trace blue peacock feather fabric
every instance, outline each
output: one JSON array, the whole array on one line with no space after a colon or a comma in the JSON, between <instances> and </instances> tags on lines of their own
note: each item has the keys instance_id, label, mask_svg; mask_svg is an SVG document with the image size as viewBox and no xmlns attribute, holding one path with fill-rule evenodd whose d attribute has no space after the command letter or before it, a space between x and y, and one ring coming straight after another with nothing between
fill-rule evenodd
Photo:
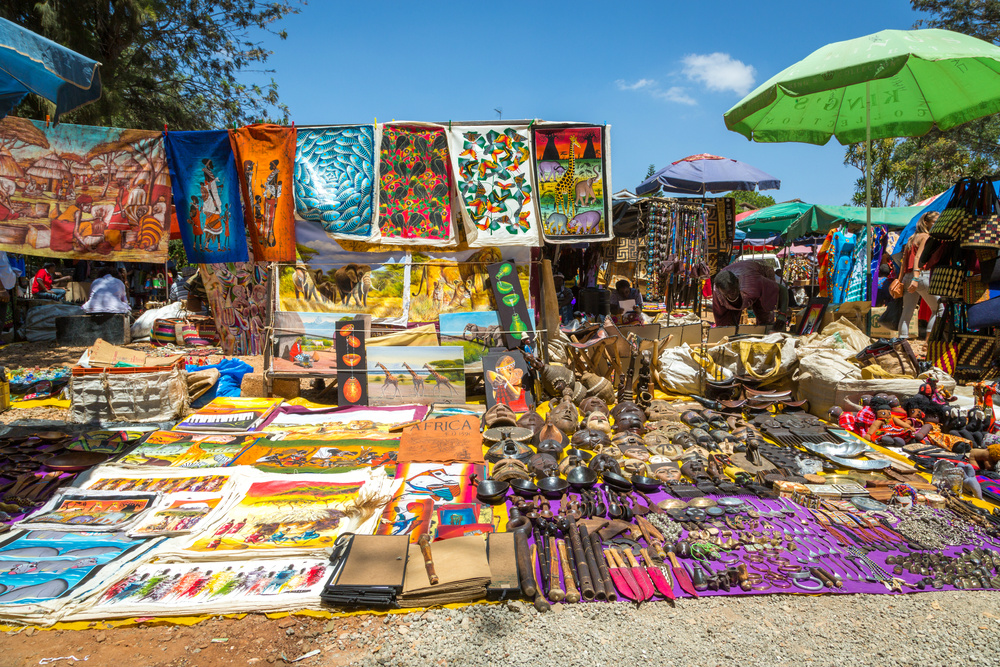
<instances>
[{"instance_id":1,"label":"blue peacock feather fabric","mask_svg":"<svg viewBox=\"0 0 1000 667\"><path fill-rule=\"evenodd\" d=\"M369 240L379 232L374 219L375 204L374 200L374 166L375 126L361 125L298 129L294 181L296 215L301 219L319 222L331 237L359 240Z\"/></svg>"}]
</instances>

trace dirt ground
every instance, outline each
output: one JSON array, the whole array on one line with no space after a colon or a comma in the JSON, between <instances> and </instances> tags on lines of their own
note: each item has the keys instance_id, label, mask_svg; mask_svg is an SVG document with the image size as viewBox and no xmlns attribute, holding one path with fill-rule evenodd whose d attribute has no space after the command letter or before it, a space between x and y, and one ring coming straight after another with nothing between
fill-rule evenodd
<instances>
[{"instance_id":1,"label":"dirt ground","mask_svg":"<svg viewBox=\"0 0 1000 667\"><path fill-rule=\"evenodd\" d=\"M256 613L240 619L215 618L190 627L169 624L150 626L144 625L80 631L48 631L29 628L5 633L0 665L36 665L45 658L74 656L89 666L130 665L146 667L211 667L227 665L253 665L284 664L316 649L321 651L321 663L318 656L305 659L294 664L338 667L351 664L378 645L378 636L388 627L380 616L361 616L337 618L332 620L293 616L273 620ZM365 635L365 646L350 637L352 633ZM78 663L65 659L53 664L67 667Z\"/></svg>"}]
</instances>

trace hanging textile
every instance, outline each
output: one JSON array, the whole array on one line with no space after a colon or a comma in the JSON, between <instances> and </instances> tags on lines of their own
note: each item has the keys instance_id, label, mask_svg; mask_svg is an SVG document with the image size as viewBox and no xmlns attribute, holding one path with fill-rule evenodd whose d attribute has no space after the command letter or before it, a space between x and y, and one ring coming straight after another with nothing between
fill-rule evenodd
<instances>
[{"instance_id":1,"label":"hanging textile","mask_svg":"<svg viewBox=\"0 0 1000 667\"><path fill-rule=\"evenodd\" d=\"M87 260L164 262L167 255L171 206L170 177L166 167L162 137L159 132L62 124L52 127L22 118L8 117L0 121L0 251Z\"/></svg>"},{"instance_id":2,"label":"hanging textile","mask_svg":"<svg viewBox=\"0 0 1000 667\"><path fill-rule=\"evenodd\" d=\"M534 126L533 140L536 180L538 187L538 203L544 238L551 243L576 243L588 241L606 241L612 238L610 208L610 170L607 158L610 126L567 126L544 124Z\"/></svg>"},{"instance_id":3,"label":"hanging textile","mask_svg":"<svg viewBox=\"0 0 1000 667\"><path fill-rule=\"evenodd\" d=\"M818 296L823 297L831 297L831 292L833 272L832 273L833 259L832 251L833 249L833 241L835 230L831 229L827 234L817 253L818 271Z\"/></svg>"},{"instance_id":4,"label":"hanging textile","mask_svg":"<svg viewBox=\"0 0 1000 667\"><path fill-rule=\"evenodd\" d=\"M245 228L249 230L254 258L258 261L272 261L293 262L295 258L294 197L292 185L296 148L296 128L271 124L257 124L229 131L236 158L244 204Z\"/></svg>"},{"instance_id":5,"label":"hanging textile","mask_svg":"<svg viewBox=\"0 0 1000 667\"><path fill-rule=\"evenodd\" d=\"M311 128L299 129L297 134L294 182L296 215L303 220L319 222L330 237L367 241L377 241L379 228L375 223L376 201L374 148L380 137L375 125L356 126Z\"/></svg>"},{"instance_id":6,"label":"hanging textile","mask_svg":"<svg viewBox=\"0 0 1000 667\"><path fill-rule=\"evenodd\" d=\"M531 143L527 126L498 126L452 126L448 132L449 149L458 192L461 196L458 202L469 247L522 246L537 246L539 240L535 204L535 188L532 175Z\"/></svg>"},{"instance_id":7,"label":"hanging textile","mask_svg":"<svg viewBox=\"0 0 1000 667\"><path fill-rule=\"evenodd\" d=\"M729 264L732 256L735 233L735 199L728 197L716 199L714 206L710 205L706 207L706 262L712 277Z\"/></svg>"},{"instance_id":8,"label":"hanging textile","mask_svg":"<svg viewBox=\"0 0 1000 667\"><path fill-rule=\"evenodd\" d=\"M212 311L224 354L251 355L262 354L264 350L268 292L268 272L266 263L201 264L199 268Z\"/></svg>"},{"instance_id":9,"label":"hanging textile","mask_svg":"<svg viewBox=\"0 0 1000 667\"><path fill-rule=\"evenodd\" d=\"M867 261L867 231L863 228L859 233L853 248L853 257L843 298L843 302L863 301L866 297L867 281L865 276L870 276L870 268Z\"/></svg>"},{"instance_id":10,"label":"hanging textile","mask_svg":"<svg viewBox=\"0 0 1000 667\"><path fill-rule=\"evenodd\" d=\"M240 193L240 184L228 131L164 132L177 218L189 263L203 264L249 261Z\"/></svg>"},{"instance_id":11,"label":"hanging textile","mask_svg":"<svg viewBox=\"0 0 1000 667\"><path fill-rule=\"evenodd\" d=\"M450 162L446 132L443 127L429 124L384 125L380 145L379 176L379 224L382 243L392 245L409 245L440 246L451 245L455 242L451 216L450 183Z\"/></svg>"},{"instance_id":12,"label":"hanging textile","mask_svg":"<svg viewBox=\"0 0 1000 667\"><path fill-rule=\"evenodd\" d=\"M838 304L850 300L846 295L849 284L857 246L857 237L845 228L834 234L833 243L831 294L831 303Z\"/></svg>"}]
</instances>

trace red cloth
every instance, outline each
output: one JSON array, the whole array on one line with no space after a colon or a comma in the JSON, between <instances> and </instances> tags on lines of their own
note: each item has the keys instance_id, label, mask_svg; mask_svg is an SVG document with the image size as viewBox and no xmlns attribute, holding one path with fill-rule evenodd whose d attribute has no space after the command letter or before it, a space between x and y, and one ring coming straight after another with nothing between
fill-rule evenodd
<instances>
[{"instance_id":1,"label":"red cloth","mask_svg":"<svg viewBox=\"0 0 1000 667\"><path fill-rule=\"evenodd\" d=\"M841 414L841 415L838 421L839 426L849 431L857 433L857 425L854 413L846 411Z\"/></svg>"},{"instance_id":2,"label":"red cloth","mask_svg":"<svg viewBox=\"0 0 1000 667\"><path fill-rule=\"evenodd\" d=\"M751 307L759 323L773 323L773 313L778 304L779 288L773 269L759 262L751 260L744 260L733 263L723 269L736 275L739 282L741 296L737 302L729 302L720 290L713 290L713 313L716 326L730 326L739 324L741 312Z\"/></svg>"},{"instance_id":3,"label":"red cloth","mask_svg":"<svg viewBox=\"0 0 1000 667\"><path fill-rule=\"evenodd\" d=\"M33 294L45 293L51 290L52 286L52 276L42 267L36 274L32 282L31 290Z\"/></svg>"}]
</instances>

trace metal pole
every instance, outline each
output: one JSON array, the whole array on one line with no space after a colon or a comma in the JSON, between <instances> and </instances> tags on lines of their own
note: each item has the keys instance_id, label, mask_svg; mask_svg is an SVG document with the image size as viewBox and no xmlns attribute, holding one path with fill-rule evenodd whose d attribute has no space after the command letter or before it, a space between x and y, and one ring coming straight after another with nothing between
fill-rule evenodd
<instances>
[{"instance_id":1,"label":"metal pole","mask_svg":"<svg viewBox=\"0 0 1000 667\"><path fill-rule=\"evenodd\" d=\"M866 113L866 240L866 264L864 268L865 286L863 293L870 303L872 296L869 290L872 282L871 270L872 260L871 199L871 133L870 112L871 106L870 83L866 80L866 99L865 103ZM871 335L871 310L866 319L866 334Z\"/></svg>"}]
</instances>

